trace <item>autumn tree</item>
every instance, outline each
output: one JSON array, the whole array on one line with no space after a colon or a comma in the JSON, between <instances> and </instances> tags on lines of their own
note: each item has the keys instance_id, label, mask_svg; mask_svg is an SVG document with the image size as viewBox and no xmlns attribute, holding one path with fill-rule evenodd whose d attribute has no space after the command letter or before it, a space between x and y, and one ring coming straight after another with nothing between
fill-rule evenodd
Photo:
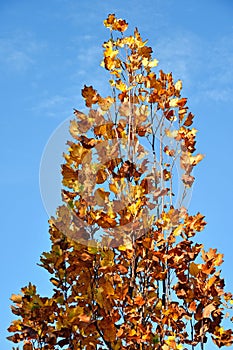
<instances>
[{"instance_id":1,"label":"autumn tree","mask_svg":"<svg viewBox=\"0 0 233 350\"><path fill-rule=\"evenodd\" d=\"M196 151L196 129L192 127L194 118L187 105L187 98L181 96L182 81L174 81L172 74L157 70L158 61L152 57L152 50L141 37L137 28L131 36L123 35L128 26L125 20L118 19L111 13L103 23L110 31L110 39L103 44L103 60L101 64L110 74L111 96L104 97L91 86L84 86L82 93L87 109L87 114L74 109L75 118L70 124L71 137L61 170L63 178L62 206L58 207L56 216L49 219L51 250L41 255L40 264L51 276L50 281L53 285L53 296L44 298L38 294L35 286L31 283L22 289L20 294L10 297L13 302L12 311L18 318L12 322L8 330L14 334L7 338L15 343L24 342L23 350L40 349L109 349L113 350L124 349L205 349L205 344L211 340L219 347L233 345L233 330L223 328L224 317L229 317L233 296L224 290L224 282L219 269L224 257L216 249L204 250L203 245L194 241L196 233L202 231L205 225L204 216L199 213L191 215L185 206L185 200L194 182L193 169L204 157Z\"/></svg>"}]
</instances>

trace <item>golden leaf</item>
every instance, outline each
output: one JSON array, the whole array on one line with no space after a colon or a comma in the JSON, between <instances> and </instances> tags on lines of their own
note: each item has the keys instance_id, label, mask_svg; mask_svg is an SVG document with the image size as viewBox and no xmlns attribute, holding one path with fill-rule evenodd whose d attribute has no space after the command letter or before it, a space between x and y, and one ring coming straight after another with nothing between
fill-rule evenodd
<instances>
[{"instance_id":1,"label":"golden leaf","mask_svg":"<svg viewBox=\"0 0 233 350\"><path fill-rule=\"evenodd\" d=\"M15 303L21 303L22 299L22 295L19 294L15 295L17 294L12 294L10 298L10 300L11 300Z\"/></svg>"},{"instance_id":2,"label":"golden leaf","mask_svg":"<svg viewBox=\"0 0 233 350\"><path fill-rule=\"evenodd\" d=\"M113 193L117 194L119 192L116 186L116 185L111 183L110 185L109 183L109 188Z\"/></svg>"},{"instance_id":3,"label":"golden leaf","mask_svg":"<svg viewBox=\"0 0 233 350\"><path fill-rule=\"evenodd\" d=\"M114 124L112 122L108 122L108 123L94 127L94 132L96 136L102 136L106 139L112 139L114 136L114 132L113 128Z\"/></svg>"},{"instance_id":4,"label":"golden leaf","mask_svg":"<svg viewBox=\"0 0 233 350\"><path fill-rule=\"evenodd\" d=\"M119 245L118 250L121 251L125 251L129 249L130 251L132 248L132 243L130 242L127 243L123 245Z\"/></svg>"},{"instance_id":5,"label":"golden leaf","mask_svg":"<svg viewBox=\"0 0 233 350\"><path fill-rule=\"evenodd\" d=\"M182 232L183 228L183 224L180 224L180 225L176 227L177 228L173 231L173 235L175 236L179 236Z\"/></svg>"},{"instance_id":6,"label":"golden leaf","mask_svg":"<svg viewBox=\"0 0 233 350\"><path fill-rule=\"evenodd\" d=\"M118 79L120 80L117 80L115 85L118 90L123 91L121 92L127 91L127 85L126 84L121 81L123 80Z\"/></svg>"},{"instance_id":7,"label":"golden leaf","mask_svg":"<svg viewBox=\"0 0 233 350\"><path fill-rule=\"evenodd\" d=\"M100 287L96 289L95 294L95 299L97 303L98 303L100 307L103 307L104 303L104 299L102 294L104 290L102 287Z\"/></svg>"},{"instance_id":8,"label":"golden leaf","mask_svg":"<svg viewBox=\"0 0 233 350\"><path fill-rule=\"evenodd\" d=\"M197 264L193 262L191 262L189 267L189 271L192 276L196 277L198 274L200 270L199 269L198 264Z\"/></svg>"},{"instance_id":9,"label":"golden leaf","mask_svg":"<svg viewBox=\"0 0 233 350\"><path fill-rule=\"evenodd\" d=\"M157 59L151 60L150 60L146 57L145 56L142 60L142 63L145 68L152 68L157 66L159 61Z\"/></svg>"}]
</instances>

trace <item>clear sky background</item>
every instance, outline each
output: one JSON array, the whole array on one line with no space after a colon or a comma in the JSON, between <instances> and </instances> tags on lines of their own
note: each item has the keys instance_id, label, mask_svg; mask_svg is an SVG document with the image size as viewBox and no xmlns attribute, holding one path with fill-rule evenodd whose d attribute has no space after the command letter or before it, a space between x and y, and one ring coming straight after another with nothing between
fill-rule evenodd
<instances>
[{"instance_id":1,"label":"clear sky background","mask_svg":"<svg viewBox=\"0 0 233 350\"><path fill-rule=\"evenodd\" d=\"M4 340L7 334L6 329L13 318L10 311L10 295L17 292L30 281L36 284L40 293L45 295L51 292L46 271L36 265L42 252L49 249L48 216L41 199L39 183L40 162L44 148L54 130L72 115L73 108L81 109L85 107L80 96L80 91L84 84L92 85L104 95L106 91L107 75L99 65L102 53L101 43L109 38L108 30L103 27L102 22L112 11L130 23L128 34L137 25L144 39L149 39L149 45L153 47L155 56L159 61L159 67L166 72L172 71L176 79L183 79L183 95L189 99L188 104L195 117L195 126L199 131L197 138L197 150L206 155L195 171L196 180L189 210L193 214L199 211L206 216L208 224L204 232L200 233L196 239L207 247L216 248L226 256L222 269L228 289L233 290L233 252L232 205L233 191L232 186L233 162L232 158L233 120L232 116L233 96L233 0L117 0L100 1L90 0L0 0L0 75L1 109L0 127L1 133L0 191L1 195L1 264L0 313L1 317L0 350L11 349L11 343ZM63 133L60 142L54 149L54 158L59 157L66 146ZM56 176L52 162L48 167L48 182ZM211 344L207 350L215 348Z\"/></svg>"}]
</instances>

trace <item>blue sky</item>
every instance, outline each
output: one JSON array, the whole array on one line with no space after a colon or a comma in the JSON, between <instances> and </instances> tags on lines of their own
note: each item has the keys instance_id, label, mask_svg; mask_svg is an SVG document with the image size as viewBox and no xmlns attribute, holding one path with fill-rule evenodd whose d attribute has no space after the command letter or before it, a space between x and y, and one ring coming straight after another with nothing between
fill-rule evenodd
<instances>
[{"instance_id":1,"label":"blue sky","mask_svg":"<svg viewBox=\"0 0 233 350\"><path fill-rule=\"evenodd\" d=\"M61 136L53 148L55 161L48 168L48 181L56 178L56 163L64 149L66 133L62 125L67 125L66 119L71 117L73 108L81 109L85 107L80 96L80 91L84 84L92 85L105 95L108 77L99 65L102 53L101 43L108 39L108 31L103 27L102 22L108 14L114 12L129 22L131 31L137 25L144 39L148 39L161 68L166 72L172 71L175 78L183 80L184 96L188 97L190 110L196 115L195 127L199 130L197 147L198 151L207 155L195 172L196 180L189 210L193 214L199 211L205 215L208 223L207 228L198 236L198 240L204 243L206 247L218 248L226 257L222 269L228 289L233 290L232 268L233 254L232 204L233 192L231 180L233 172L232 156L233 148L232 143L233 121L232 114L233 92L233 4L231 0L207 0L203 1L167 0L120 0L116 1L72 0L10 0L6 1L0 0L0 43L1 139L1 220L2 250L0 304L1 317L0 350L11 349L11 343L5 341L6 329L13 318L9 308L9 298L12 293L16 293L30 281L38 285L39 293L44 294L49 293L50 288L45 271L36 265L42 252L49 249L47 214L40 195L39 178L40 161L47 141L52 142L50 136L59 125Z\"/></svg>"}]
</instances>

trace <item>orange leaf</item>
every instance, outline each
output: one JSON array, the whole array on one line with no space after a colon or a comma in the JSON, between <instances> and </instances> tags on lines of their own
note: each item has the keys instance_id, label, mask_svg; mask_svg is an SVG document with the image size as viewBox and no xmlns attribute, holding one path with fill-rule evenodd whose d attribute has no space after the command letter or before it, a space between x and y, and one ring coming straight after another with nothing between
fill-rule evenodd
<instances>
[{"instance_id":1,"label":"orange leaf","mask_svg":"<svg viewBox=\"0 0 233 350\"><path fill-rule=\"evenodd\" d=\"M187 99L188 98L181 98L181 99L177 101L177 106L182 107L180 108L184 107L185 103L186 105Z\"/></svg>"},{"instance_id":2,"label":"orange leaf","mask_svg":"<svg viewBox=\"0 0 233 350\"><path fill-rule=\"evenodd\" d=\"M87 315L79 315L79 318L81 322L89 323L88 322L90 321L91 317Z\"/></svg>"},{"instance_id":3,"label":"orange leaf","mask_svg":"<svg viewBox=\"0 0 233 350\"><path fill-rule=\"evenodd\" d=\"M134 299L134 304L139 305L140 305L140 306L145 304L145 301L142 296L136 296Z\"/></svg>"},{"instance_id":4,"label":"orange leaf","mask_svg":"<svg viewBox=\"0 0 233 350\"><path fill-rule=\"evenodd\" d=\"M193 301L189 304L189 307L188 307L191 312L195 312L197 307L196 308L196 303L197 302Z\"/></svg>"}]
</instances>

